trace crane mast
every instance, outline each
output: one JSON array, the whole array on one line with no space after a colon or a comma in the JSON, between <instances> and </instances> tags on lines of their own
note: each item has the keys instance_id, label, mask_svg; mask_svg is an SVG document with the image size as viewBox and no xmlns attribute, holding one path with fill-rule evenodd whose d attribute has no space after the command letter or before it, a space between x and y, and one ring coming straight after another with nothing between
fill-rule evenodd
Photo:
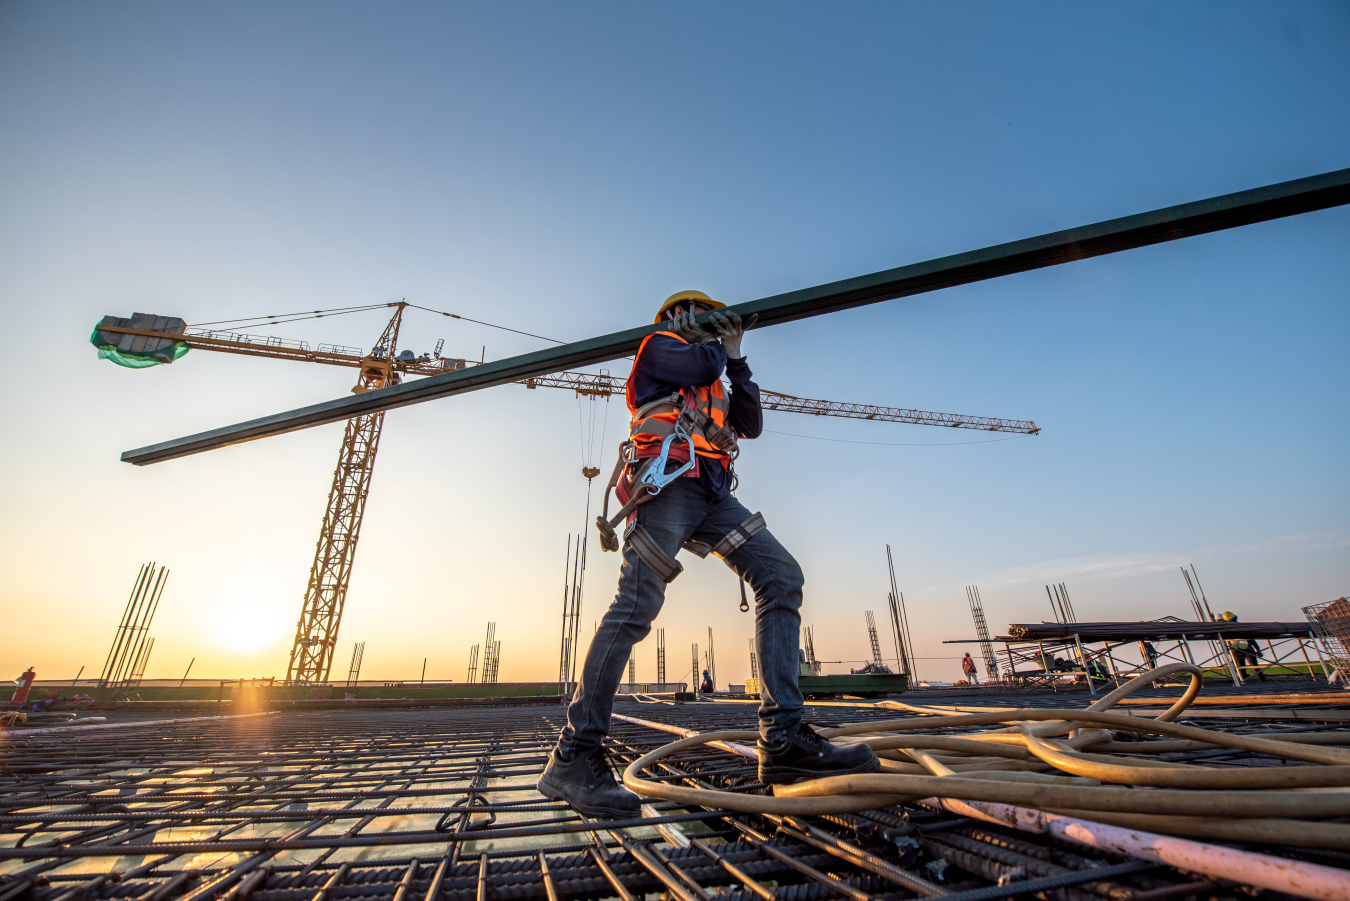
<instances>
[{"instance_id":1,"label":"crane mast","mask_svg":"<svg viewBox=\"0 0 1350 901\"><path fill-rule=\"evenodd\" d=\"M325 512L288 666L286 681L292 684L326 683L329 677L356 548L385 415L381 412L348 420ZM404 306L400 304L370 354L362 358L354 394L396 385L400 378L393 365Z\"/></svg>"}]
</instances>

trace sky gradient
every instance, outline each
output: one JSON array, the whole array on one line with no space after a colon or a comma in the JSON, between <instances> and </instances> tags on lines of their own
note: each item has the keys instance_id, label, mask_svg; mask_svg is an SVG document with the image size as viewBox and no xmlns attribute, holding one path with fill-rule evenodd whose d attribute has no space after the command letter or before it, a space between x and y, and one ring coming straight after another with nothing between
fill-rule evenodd
<instances>
[{"instance_id":1,"label":"sky gradient","mask_svg":"<svg viewBox=\"0 0 1350 901\"><path fill-rule=\"evenodd\" d=\"M401 300L571 341L642 323L669 292L694 287L731 303L1083 224L1350 166L1350 8L1343 3L357 4L95 4L0 3L0 306L11 324L0 496L0 608L13 625L0 666L49 678L98 673L139 564L152 559L171 567L148 675L222 677L283 676L342 431L338 424L140 469L118 462L122 450L344 395L355 378L342 369L195 351L171 366L132 372L98 360L86 337L101 315L151 312L196 322ZM761 386L801 396L1035 420L1044 431L1033 438L766 413L766 434L743 449L740 496L802 561L817 654L842 673L868 655L864 610L885 621L885 544L892 544L924 678L957 679L956 651L940 642L972 635L963 586L979 584L991 626L1050 618L1043 585L1066 581L1081 620L1191 615L1178 566L1194 563L1213 606L1252 619L1301 619L1300 608L1350 591L1347 369L1350 210L1340 208L905 299L750 333L744 350ZM585 529L585 461L609 471L627 412L612 400L594 462L579 451L589 405L564 392L508 386L388 414L333 670L344 669L354 640L367 642L363 677L394 679L464 679L469 648L495 619L505 682L555 678L567 534ZM722 564L689 558L656 625L665 628L672 678L714 628L720 683L744 679L752 625ZM537 340L410 311L403 347L492 360L541 347ZM377 312L277 326L280 337L370 347L385 321ZM592 554L582 637L613 595L618 556ZM654 637L638 647L638 678L655 678Z\"/></svg>"}]
</instances>

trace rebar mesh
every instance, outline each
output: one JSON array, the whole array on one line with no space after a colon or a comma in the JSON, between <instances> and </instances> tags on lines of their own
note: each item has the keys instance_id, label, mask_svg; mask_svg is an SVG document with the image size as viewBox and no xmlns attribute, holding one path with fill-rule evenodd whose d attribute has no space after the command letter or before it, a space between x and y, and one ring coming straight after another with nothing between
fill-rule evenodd
<instances>
[{"instance_id":1,"label":"rebar mesh","mask_svg":"<svg viewBox=\"0 0 1350 901\"><path fill-rule=\"evenodd\" d=\"M641 820L596 824L534 790L562 720L561 708L295 712L66 734L13 735L0 752L0 901L182 901L333 901L351 898L415 901L664 897L701 901L715 894L730 899L903 899L923 896L908 885L932 883L955 895L1029 880L1058 879L1046 898L1079 901L1092 897L1121 901L1193 881L1181 873L913 806L812 820L819 834L812 841L766 818L660 804L646 806ZM671 758L653 778L747 792L762 792L753 762L705 747ZM643 717L699 730L743 726L754 708L721 704L620 705ZM618 761L629 761L671 739L666 733L616 720L609 748ZM813 708L815 721L827 725L875 715L855 708ZM1311 851L1302 857L1345 867L1346 855ZM1240 756L1231 756L1205 765L1241 765Z\"/></svg>"}]
</instances>

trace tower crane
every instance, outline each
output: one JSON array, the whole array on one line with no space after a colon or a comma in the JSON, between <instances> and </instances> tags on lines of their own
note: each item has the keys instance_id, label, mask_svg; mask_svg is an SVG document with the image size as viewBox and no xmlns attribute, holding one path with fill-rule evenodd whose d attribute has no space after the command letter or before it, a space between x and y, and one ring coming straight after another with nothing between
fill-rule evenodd
<instances>
[{"instance_id":1,"label":"tower crane","mask_svg":"<svg viewBox=\"0 0 1350 901\"><path fill-rule=\"evenodd\" d=\"M397 351L402 318L410 304L402 301L338 311L315 311L290 317L255 317L261 319L292 321L341 312L393 308L392 316L368 354L357 348L267 337L236 330L189 328L182 319L137 313L128 319L106 315L90 338L101 353L133 367L173 362L189 348L347 367L359 370L353 393L373 391L400 383L405 376L429 376L467 368L473 361L440 356L441 342L432 354ZM377 412L347 420L287 670L288 684L324 683L328 680L385 413ZM961 415L801 398L761 389L763 409L816 415L1028 434L1039 432L1034 422ZM578 396L605 397L624 394L626 380L602 373L561 372L521 381L527 388L550 387L574 390Z\"/></svg>"}]
</instances>

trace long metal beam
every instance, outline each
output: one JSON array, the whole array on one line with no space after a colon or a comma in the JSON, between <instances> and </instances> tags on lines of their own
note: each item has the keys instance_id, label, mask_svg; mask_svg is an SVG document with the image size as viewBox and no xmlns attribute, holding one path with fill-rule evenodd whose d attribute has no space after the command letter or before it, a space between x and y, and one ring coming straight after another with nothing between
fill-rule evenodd
<instances>
[{"instance_id":1,"label":"long metal beam","mask_svg":"<svg viewBox=\"0 0 1350 901\"><path fill-rule=\"evenodd\" d=\"M1350 168L1333 172L1084 226L733 305L730 309L744 317L757 313L759 328L917 294L1350 203ZM553 373L563 369L606 362L633 353L642 339L659 326L644 326L273 415L125 452L122 461L145 465L368 414Z\"/></svg>"}]
</instances>

